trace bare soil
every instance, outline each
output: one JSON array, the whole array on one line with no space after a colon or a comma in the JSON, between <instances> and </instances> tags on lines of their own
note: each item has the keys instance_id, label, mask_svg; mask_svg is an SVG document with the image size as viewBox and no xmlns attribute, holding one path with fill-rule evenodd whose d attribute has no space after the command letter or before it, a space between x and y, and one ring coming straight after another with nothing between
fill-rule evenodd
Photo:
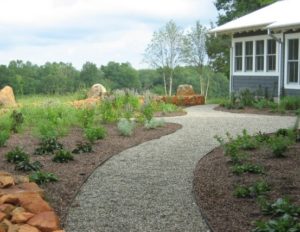
<instances>
[{"instance_id":1,"label":"bare soil","mask_svg":"<svg viewBox=\"0 0 300 232\"><path fill-rule=\"evenodd\" d=\"M243 174L240 176L234 175L230 170L231 164L226 156L224 156L223 151L220 147L215 149L200 160L196 167L194 174L194 192L197 203L207 220L207 221L214 232L233 232L250 231L254 228L253 221L261 219L268 219L268 217L262 215L255 198L237 198L233 196L234 186L239 185L249 185L254 182L262 179L267 181L271 186L271 190L267 195L268 199L273 202L278 198L289 197L293 203L300 206L300 173L299 169L300 165L300 143L297 143L290 147L286 154L286 158L274 158L270 150L265 147L248 152L250 155L249 162L256 164L262 164L265 168L265 174L260 175L254 174Z\"/></svg>"},{"instance_id":2,"label":"bare soil","mask_svg":"<svg viewBox=\"0 0 300 232\"><path fill-rule=\"evenodd\" d=\"M41 155L43 156L32 155L39 144L39 140L29 132L25 132L21 134L13 134L5 147L0 148L0 170L8 171L12 173L24 175L24 172L16 171L14 169L14 164L8 163L5 159L5 154L17 146L24 148L24 150L30 154L30 158L31 162L39 160L44 166L42 170L54 173L59 177L59 181L42 185L42 187L45 191L47 199L61 218L63 224L68 210L68 208L82 185L92 173L97 168L114 155L119 153L124 150L150 140L157 139L161 137L172 133L181 128L181 125L172 123L166 123L164 127L151 130L147 130L140 126L136 128L134 134L130 137L125 137L120 135L116 126L117 125L106 125L107 132L107 136L105 139L96 141L93 147L93 152L75 155L74 154L75 160L68 163L55 163L52 161L53 155ZM63 144L65 149L72 151L76 146L76 141L84 141L82 128L73 128L67 136L58 140Z\"/></svg>"},{"instance_id":3,"label":"bare soil","mask_svg":"<svg viewBox=\"0 0 300 232\"><path fill-rule=\"evenodd\" d=\"M294 116L295 114L295 113L291 111L287 111L283 113L279 112L273 112L272 110L268 109L259 109L251 107L246 107L243 109L228 109L224 107L220 106L218 106L213 109L219 111L234 113L249 114L269 115L288 116Z\"/></svg>"}]
</instances>

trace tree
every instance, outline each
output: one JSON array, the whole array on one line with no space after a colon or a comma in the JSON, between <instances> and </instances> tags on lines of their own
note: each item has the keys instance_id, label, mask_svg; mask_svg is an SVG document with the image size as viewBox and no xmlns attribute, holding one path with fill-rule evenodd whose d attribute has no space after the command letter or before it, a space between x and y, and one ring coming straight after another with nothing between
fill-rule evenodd
<instances>
[{"instance_id":1,"label":"tree","mask_svg":"<svg viewBox=\"0 0 300 232\"><path fill-rule=\"evenodd\" d=\"M183 43L182 51L183 57L183 59L186 64L191 66L195 68L198 73L199 77L200 85L200 93L206 97L207 97L209 85L209 78L206 78L206 82L203 74L203 70L204 62L206 54L206 49L205 45L207 29L203 26L201 25L199 21L197 21L195 27L192 28L187 34L184 38Z\"/></svg>"},{"instance_id":2,"label":"tree","mask_svg":"<svg viewBox=\"0 0 300 232\"><path fill-rule=\"evenodd\" d=\"M272 3L276 2L276 0L250 0L252 1L244 0L216 0L214 3L219 13L218 19L217 21L217 25L221 25L232 20L259 9ZM229 77L229 69L230 51L229 53L230 47L230 37L225 35L215 38L211 36L206 45L207 47L207 53L210 58L212 67L215 71L224 73Z\"/></svg>"},{"instance_id":3,"label":"tree","mask_svg":"<svg viewBox=\"0 0 300 232\"><path fill-rule=\"evenodd\" d=\"M174 69L178 66L181 61L181 50L183 38L183 32L181 28L177 26L175 22L171 20L162 28L158 32L154 32L152 39L149 45L147 46L144 57L145 61L162 72L164 83L165 95L167 92L167 88L166 77L168 77L169 83L169 95L172 95L173 79L174 73Z\"/></svg>"},{"instance_id":4,"label":"tree","mask_svg":"<svg viewBox=\"0 0 300 232\"><path fill-rule=\"evenodd\" d=\"M96 64L90 62L86 62L82 67L82 69L80 73L80 82L84 84L86 88L87 87L90 87L95 84L100 82L103 75L99 69L97 68Z\"/></svg>"}]
</instances>

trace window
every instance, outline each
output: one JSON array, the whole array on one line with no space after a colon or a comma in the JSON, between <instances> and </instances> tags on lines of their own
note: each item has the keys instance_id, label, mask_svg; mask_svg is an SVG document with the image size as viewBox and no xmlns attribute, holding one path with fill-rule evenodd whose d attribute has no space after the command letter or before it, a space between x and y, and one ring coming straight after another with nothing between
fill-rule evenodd
<instances>
[{"instance_id":1,"label":"window","mask_svg":"<svg viewBox=\"0 0 300 232\"><path fill-rule=\"evenodd\" d=\"M252 71L253 69L253 41L247 41L245 44L245 71Z\"/></svg>"},{"instance_id":2,"label":"window","mask_svg":"<svg viewBox=\"0 0 300 232\"><path fill-rule=\"evenodd\" d=\"M264 40L258 40L260 41L256 41L256 48L255 65L255 71L258 72L264 71Z\"/></svg>"},{"instance_id":3,"label":"window","mask_svg":"<svg viewBox=\"0 0 300 232\"><path fill-rule=\"evenodd\" d=\"M274 40L268 40L267 43L267 70L268 72L272 71L276 71L276 41Z\"/></svg>"},{"instance_id":4,"label":"window","mask_svg":"<svg viewBox=\"0 0 300 232\"><path fill-rule=\"evenodd\" d=\"M243 51L243 46L242 42L237 42L239 43L235 43L235 71L242 71L242 67Z\"/></svg>"},{"instance_id":5,"label":"window","mask_svg":"<svg viewBox=\"0 0 300 232\"><path fill-rule=\"evenodd\" d=\"M287 66L287 82L290 83L298 83L298 79L299 69L298 71L299 63L299 39L289 39L288 41L288 45Z\"/></svg>"}]
</instances>

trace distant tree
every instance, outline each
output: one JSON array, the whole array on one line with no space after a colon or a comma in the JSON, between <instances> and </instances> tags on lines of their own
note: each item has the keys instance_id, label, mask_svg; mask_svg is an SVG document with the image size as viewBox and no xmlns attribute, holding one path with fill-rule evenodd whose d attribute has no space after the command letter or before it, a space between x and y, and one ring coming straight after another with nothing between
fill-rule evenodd
<instances>
[{"instance_id":1,"label":"distant tree","mask_svg":"<svg viewBox=\"0 0 300 232\"><path fill-rule=\"evenodd\" d=\"M178 66L181 61L181 49L183 38L183 32L181 28L177 26L175 22L171 20L162 28L158 31L154 33L152 39L150 43L146 48L144 56L144 60L152 66L160 70L161 70L163 77L165 94L167 93L167 89L166 76L169 80L169 95L172 95L173 79L175 67Z\"/></svg>"},{"instance_id":2,"label":"distant tree","mask_svg":"<svg viewBox=\"0 0 300 232\"><path fill-rule=\"evenodd\" d=\"M243 0L215 0L214 3L219 13L218 19L217 21L217 25L221 25L232 20L252 12L270 4L276 2L276 0L253 0L249 1ZM215 71L225 73L229 78L229 71L230 49L230 36L219 36L215 39L212 35L206 42L208 56L210 57L212 67Z\"/></svg>"},{"instance_id":3,"label":"distant tree","mask_svg":"<svg viewBox=\"0 0 300 232\"><path fill-rule=\"evenodd\" d=\"M191 28L191 29L185 36L183 41L182 52L183 59L186 64L195 68L198 73L199 77L200 85L200 93L206 97L207 97L209 86L209 78L204 78L203 74L203 70L206 54L206 49L205 45L206 37L207 30L206 27L202 26L199 21L197 21L195 26Z\"/></svg>"},{"instance_id":4,"label":"distant tree","mask_svg":"<svg viewBox=\"0 0 300 232\"><path fill-rule=\"evenodd\" d=\"M90 62L86 62L82 67L82 69L80 73L80 82L84 84L86 88L87 87L90 87L94 84L101 82L102 76L103 78L103 73L97 68L96 64Z\"/></svg>"}]
</instances>

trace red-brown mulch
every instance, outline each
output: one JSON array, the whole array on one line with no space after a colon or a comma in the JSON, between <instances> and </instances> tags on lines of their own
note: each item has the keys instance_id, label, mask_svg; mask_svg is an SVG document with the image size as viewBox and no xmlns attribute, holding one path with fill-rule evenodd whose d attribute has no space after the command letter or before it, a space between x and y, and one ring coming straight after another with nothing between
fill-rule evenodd
<instances>
[{"instance_id":1,"label":"red-brown mulch","mask_svg":"<svg viewBox=\"0 0 300 232\"><path fill-rule=\"evenodd\" d=\"M16 171L14 169L14 165L6 162L4 155L17 146L24 148L24 150L30 154L30 159L32 162L38 160L44 165L43 170L54 173L59 177L59 181L57 182L47 184L42 186L46 193L46 198L54 208L60 217L63 223L69 206L79 190L81 186L94 170L96 168L102 164L112 156L119 153L124 150L150 140L159 138L165 135L173 133L182 127L181 125L172 123L166 123L164 127L159 128L152 130L147 130L140 126L136 128L134 134L130 137L125 137L120 135L116 126L117 125L106 125L107 132L107 136L105 139L96 141L93 147L94 152L82 154L74 155L75 160L68 163L56 163L52 162L53 155L45 155L39 156L35 155L31 155L38 146L39 140L28 132L21 134L13 134L7 143L7 146L0 148L0 170L8 171L14 174L24 174L24 172ZM58 140L63 144L65 149L72 151L76 146L76 141L84 141L82 129L73 128L67 136Z\"/></svg>"},{"instance_id":2,"label":"red-brown mulch","mask_svg":"<svg viewBox=\"0 0 300 232\"><path fill-rule=\"evenodd\" d=\"M234 175L230 170L231 165L228 158L224 156L223 151L219 146L200 160L196 167L194 174L194 192L197 203L214 232L233 232L250 231L254 228L253 221L261 219L270 219L261 215L260 209L254 198L237 198L233 196L234 186L239 185L250 184L261 179L266 180L271 186L271 190L267 195L271 202L283 197L288 196L296 205L300 206L300 173L299 169L300 165L300 142L289 148L286 154L286 158L273 158L270 150L266 148L257 149L249 152L251 154L249 160L251 163L264 165L265 169L265 174L261 175L253 174L243 174L240 176Z\"/></svg>"},{"instance_id":3,"label":"red-brown mulch","mask_svg":"<svg viewBox=\"0 0 300 232\"><path fill-rule=\"evenodd\" d=\"M290 111L287 111L283 113L279 112L274 112L269 109L259 109L251 107L246 107L243 109L228 109L224 107L220 106L218 106L214 108L214 110L233 113L251 114L268 115L286 116L295 116L295 113Z\"/></svg>"}]
</instances>

